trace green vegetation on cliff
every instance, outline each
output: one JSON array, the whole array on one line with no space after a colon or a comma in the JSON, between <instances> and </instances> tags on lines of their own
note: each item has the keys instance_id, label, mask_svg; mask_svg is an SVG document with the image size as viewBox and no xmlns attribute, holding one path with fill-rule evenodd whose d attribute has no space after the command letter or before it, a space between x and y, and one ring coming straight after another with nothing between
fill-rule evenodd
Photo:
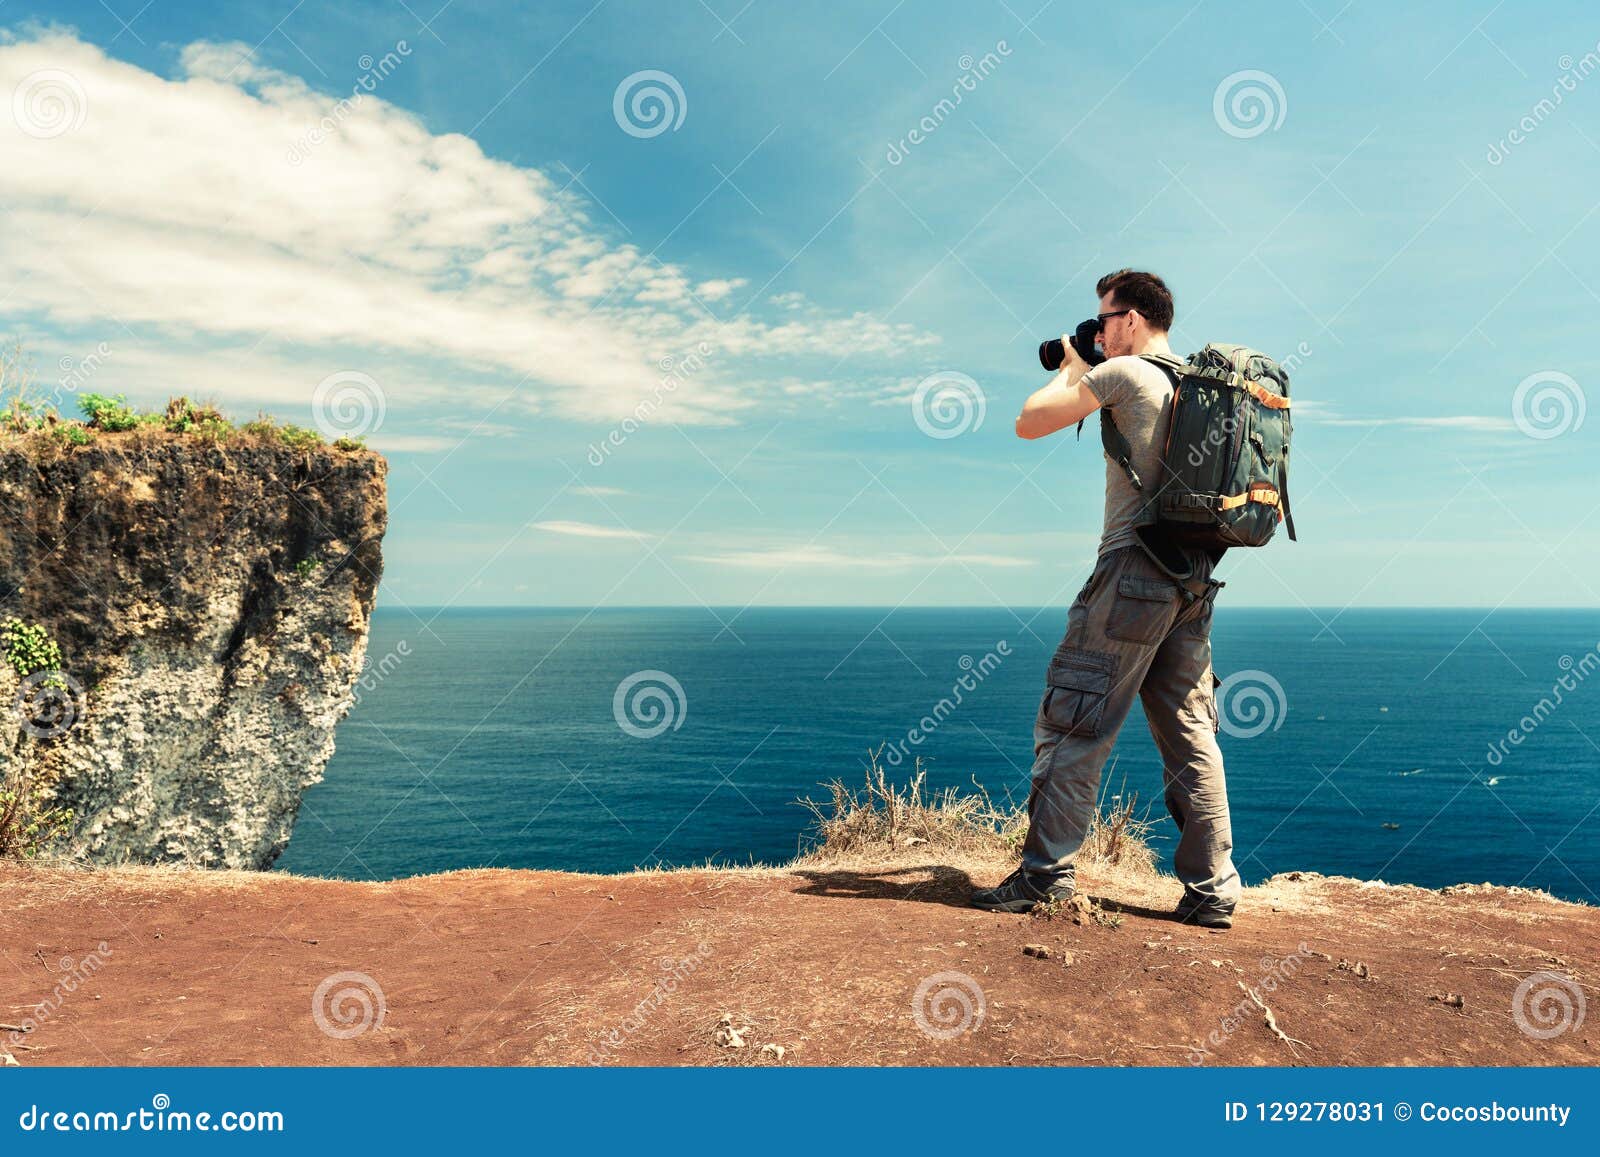
<instances>
[{"instance_id":1,"label":"green vegetation on cliff","mask_svg":"<svg viewBox=\"0 0 1600 1157\"><path fill-rule=\"evenodd\" d=\"M310 449L329 444L317 430L280 422L263 413L250 422L233 423L212 403L193 403L185 396L172 397L162 410L147 410L130 404L124 394L80 393L77 400L82 419L64 416L35 391L30 360L19 342L12 341L0 349L0 434L31 435L64 446L86 446L102 434L116 434L148 429L193 436L212 443L246 440L277 442L294 449ZM363 439L343 437L332 440L332 447L346 452L364 449Z\"/></svg>"},{"instance_id":2,"label":"green vegetation on cliff","mask_svg":"<svg viewBox=\"0 0 1600 1157\"><path fill-rule=\"evenodd\" d=\"M31 858L43 851L69 831L75 814L70 807L61 806L54 800L55 772L47 767L30 775L23 767L0 779L0 856ZM45 695L66 689L60 647L43 626L11 616L0 622L0 651L21 683L15 709L22 714L29 709L25 700L29 691L41 691Z\"/></svg>"}]
</instances>

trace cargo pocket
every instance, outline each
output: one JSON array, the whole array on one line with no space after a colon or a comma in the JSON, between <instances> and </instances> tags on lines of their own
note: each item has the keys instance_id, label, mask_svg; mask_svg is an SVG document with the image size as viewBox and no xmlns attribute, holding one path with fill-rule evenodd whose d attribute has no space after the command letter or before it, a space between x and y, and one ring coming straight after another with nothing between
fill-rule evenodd
<instances>
[{"instance_id":1,"label":"cargo pocket","mask_svg":"<svg viewBox=\"0 0 1600 1157\"><path fill-rule=\"evenodd\" d=\"M1151 646L1164 638L1173 622L1178 593L1177 587L1169 581L1124 574L1118 581L1116 596L1108 614L1106 633L1110 638Z\"/></svg>"},{"instance_id":2,"label":"cargo pocket","mask_svg":"<svg viewBox=\"0 0 1600 1157\"><path fill-rule=\"evenodd\" d=\"M1040 725L1065 734L1091 738L1099 734L1104 710L1116 664L1115 655L1062 646L1058 650L1047 673L1047 684L1038 719Z\"/></svg>"},{"instance_id":3,"label":"cargo pocket","mask_svg":"<svg viewBox=\"0 0 1600 1157\"><path fill-rule=\"evenodd\" d=\"M1208 668L1206 678L1209 691L1207 698L1214 735L1220 732L1220 718L1216 698L1217 690L1221 685L1222 681L1215 673L1214 669Z\"/></svg>"},{"instance_id":4,"label":"cargo pocket","mask_svg":"<svg viewBox=\"0 0 1600 1157\"><path fill-rule=\"evenodd\" d=\"M1194 613L1184 625L1183 631L1188 635L1203 638L1209 638L1217 593L1225 583L1216 583L1198 603Z\"/></svg>"},{"instance_id":5,"label":"cargo pocket","mask_svg":"<svg viewBox=\"0 0 1600 1157\"><path fill-rule=\"evenodd\" d=\"M1096 580L1096 574L1091 574L1076 596L1071 606L1078 607L1087 605L1094 591Z\"/></svg>"}]
</instances>

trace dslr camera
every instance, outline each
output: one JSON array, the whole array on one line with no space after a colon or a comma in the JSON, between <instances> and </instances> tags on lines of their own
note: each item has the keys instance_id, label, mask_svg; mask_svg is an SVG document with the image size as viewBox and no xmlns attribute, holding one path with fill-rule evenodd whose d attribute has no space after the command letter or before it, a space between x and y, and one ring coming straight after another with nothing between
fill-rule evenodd
<instances>
[{"instance_id":1,"label":"dslr camera","mask_svg":"<svg viewBox=\"0 0 1600 1157\"><path fill-rule=\"evenodd\" d=\"M1072 337L1068 339L1081 358L1092 368L1107 359L1095 346L1103 325L1098 318L1091 318L1079 323ZM1058 338L1042 342L1039 347L1039 359L1044 369L1053 372L1059 370L1066 359L1065 344Z\"/></svg>"}]
</instances>

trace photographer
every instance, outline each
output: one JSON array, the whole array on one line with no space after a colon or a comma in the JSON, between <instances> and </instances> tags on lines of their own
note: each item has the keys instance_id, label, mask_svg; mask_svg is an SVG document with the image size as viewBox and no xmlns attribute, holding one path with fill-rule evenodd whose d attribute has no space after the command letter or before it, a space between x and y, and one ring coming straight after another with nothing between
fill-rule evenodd
<instances>
[{"instance_id":1,"label":"photographer","mask_svg":"<svg viewBox=\"0 0 1600 1157\"><path fill-rule=\"evenodd\" d=\"M1069 609L1065 636L1051 661L1035 726L1029 827L1020 866L998 886L973 893L974 907L1014 913L1073 895L1074 862L1095 813L1101 770L1137 693L1163 761L1165 803L1180 831L1174 869L1185 890L1175 916L1211 928L1229 928L1242 885L1231 859L1232 838L1222 759L1215 737L1217 721L1209 637L1213 604L1220 585L1209 577L1219 554L1174 547L1155 538L1150 511L1161 488L1162 453L1173 397L1173 378L1149 357L1177 365L1166 336L1173 320L1173 297L1156 275L1123 269L1099 280L1099 316L1061 344L1059 373L1027 400L1015 424L1018 437L1036 440L1076 424L1101 407L1115 414L1106 439L1104 526L1094 570ZM1104 359L1093 350L1097 335Z\"/></svg>"}]
</instances>

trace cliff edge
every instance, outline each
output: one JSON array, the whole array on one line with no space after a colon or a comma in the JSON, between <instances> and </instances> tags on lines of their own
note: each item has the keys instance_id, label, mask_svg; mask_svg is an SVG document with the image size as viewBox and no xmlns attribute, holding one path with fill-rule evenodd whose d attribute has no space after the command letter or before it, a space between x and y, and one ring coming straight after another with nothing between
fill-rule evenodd
<instances>
[{"instance_id":1,"label":"cliff edge","mask_svg":"<svg viewBox=\"0 0 1600 1157\"><path fill-rule=\"evenodd\" d=\"M358 446L244 431L217 440L153 427L97 435L83 445L41 435L0 439L0 611L6 618L11 662L0 665L0 783L32 778L74 813L69 834L52 849L94 863L171 862L210 867L265 868L280 854L290 837L303 790L320 779L364 659L370 618L382 569L381 540L386 526L385 461ZM15 655L19 630L59 649L59 670L34 670Z\"/></svg>"},{"instance_id":2,"label":"cliff edge","mask_svg":"<svg viewBox=\"0 0 1600 1157\"><path fill-rule=\"evenodd\" d=\"M1600 959L1600 911L1521 889L1471 885L1436 891L1290 872L1245 890L1232 932L1211 932L1170 918L1182 888L1173 878L1097 863L1080 872L1083 906L1050 915L996 915L965 906L972 884L998 882L1008 866L913 856L810 863L781 868L590 875L524 871L469 871L376 884L251 873L132 868L84 870L46 863L0 862L0 966L12 983L0 1046L19 1065L1197 1065L1596 1065L1600 1056L1592 1006Z\"/></svg>"}]
</instances>

